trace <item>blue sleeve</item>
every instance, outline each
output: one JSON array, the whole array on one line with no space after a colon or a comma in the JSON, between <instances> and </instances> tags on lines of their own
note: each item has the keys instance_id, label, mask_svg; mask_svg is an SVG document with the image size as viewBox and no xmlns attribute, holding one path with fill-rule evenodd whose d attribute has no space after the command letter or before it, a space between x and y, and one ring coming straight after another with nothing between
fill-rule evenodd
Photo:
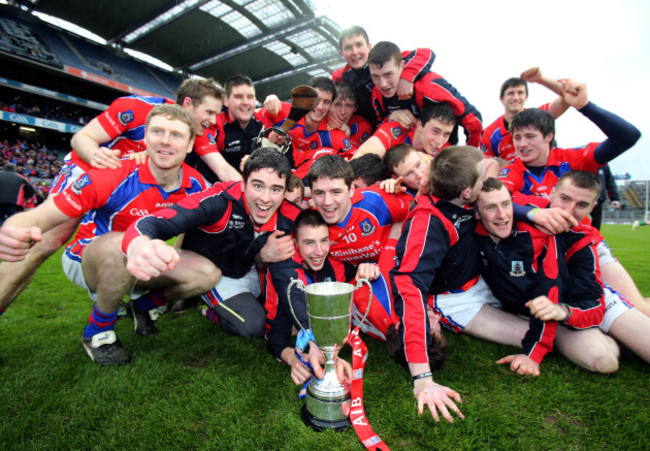
<instances>
[{"instance_id":1,"label":"blue sleeve","mask_svg":"<svg viewBox=\"0 0 650 451\"><path fill-rule=\"evenodd\" d=\"M635 144L641 136L641 132L635 126L618 116L597 106L593 102L589 102L588 104L579 110L582 114L593 122L608 138L599 144L594 151L594 158L599 164L604 165L618 156L627 150Z\"/></svg>"}]
</instances>

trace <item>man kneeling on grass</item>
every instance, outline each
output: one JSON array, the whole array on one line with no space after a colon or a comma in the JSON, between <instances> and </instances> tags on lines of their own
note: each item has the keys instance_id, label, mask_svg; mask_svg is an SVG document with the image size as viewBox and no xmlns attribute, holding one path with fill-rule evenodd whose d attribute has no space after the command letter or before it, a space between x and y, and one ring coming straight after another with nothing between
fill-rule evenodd
<instances>
[{"instance_id":1,"label":"man kneeling on grass","mask_svg":"<svg viewBox=\"0 0 650 451\"><path fill-rule=\"evenodd\" d=\"M0 259L10 261L23 260L33 244L39 241L43 233L72 218L85 217L73 241L67 248L62 257L63 270L72 282L87 290L95 304L81 338L82 344L92 361L101 364L122 364L130 362L130 356L122 347L114 331L119 306L124 295L152 289L164 289L169 298L197 295L209 290L217 281L220 273L210 261L190 251L182 251L182 258L175 268L145 282L138 282L126 271L126 259L121 249L122 238L127 227L141 216L164 206L170 205L205 187L199 173L183 163L185 157L192 149L194 138L193 120L182 107L175 105L161 105L153 108L147 119L145 137L147 160L143 163L123 159L121 168L91 170L82 176L71 186L33 210L16 215L7 220L0 231Z\"/></svg>"}]
</instances>

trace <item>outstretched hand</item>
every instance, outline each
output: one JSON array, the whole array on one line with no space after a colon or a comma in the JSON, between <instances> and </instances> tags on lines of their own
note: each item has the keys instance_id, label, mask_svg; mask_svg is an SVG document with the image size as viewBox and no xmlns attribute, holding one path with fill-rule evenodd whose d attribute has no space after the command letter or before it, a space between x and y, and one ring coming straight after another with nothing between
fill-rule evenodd
<instances>
[{"instance_id":1,"label":"outstretched hand","mask_svg":"<svg viewBox=\"0 0 650 451\"><path fill-rule=\"evenodd\" d=\"M436 383L430 378L415 380L413 392L418 404L418 412L421 416L424 412L424 406L427 405L435 421L440 421L440 417L439 413L448 421L453 423L454 420L450 412L451 409L459 418L464 419L464 416L457 406L456 402L461 403L461 397L457 392L445 386L440 385Z\"/></svg>"}]
</instances>

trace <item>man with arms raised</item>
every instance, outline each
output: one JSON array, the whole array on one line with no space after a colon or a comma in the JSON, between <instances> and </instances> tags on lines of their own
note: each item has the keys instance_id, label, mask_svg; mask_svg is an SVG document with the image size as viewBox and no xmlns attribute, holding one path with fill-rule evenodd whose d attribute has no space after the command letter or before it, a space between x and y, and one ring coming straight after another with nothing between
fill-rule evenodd
<instances>
[{"instance_id":1,"label":"man with arms raised","mask_svg":"<svg viewBox=\"0 0 650 451\"><path fill-rule=\"evenodd\" d=\"M481 142L481 148L486 155L492 157L499 157L507 161L514 159L516 154L509 128L509 124L514 116L524 110L524 105L528 97L528 87L527 82L539 83L559 95L557 99L540 107L540 109L547 111L556 119L567 110L568 106L563 98L560 84L555 80L544 77L538 67L534 67L523 72L520 78L515 77L507 79L500 87L500 100L504 107L504 114L483 130Z\"/></svg>"},{"instance_id":2,"label":"man with arms raised","mask_svg":"<svg viewBox=\"0 0 650 451\"><path fill-rule=\"evenodd\" d=\"M151 211L170 205L204 188L201 176L183 163L186 154L191 151L194 137L194 125L190 115L178 105L158 105L150 112L147 120L144 141L148 158L143 164L132 160L123 160L119 169L91 170L83 175L72 185L37 208L10 218L0 230L0 259L11 261L27 257L33 243L42 239L41 233L74 218L85 218L73 242L67 247L62 259L64 271L70 280L88 291L92 299L96 302L82 336L82 344L92 361L102 364L120 364L129 362L130 358L119 342L114 331L118 308L124 295L154 288L161 290L170 298L203 293L216 281L217 270L211 262L192 252L182 252L182 262L146 282L137 284L126 269L126 261L120 247L125 229L136 220Z\"/></svg>"},{"instance_id":3,"label":"man with arms raised","mask_svg":"<svg viewBox=\"0 0 650 451\"><path fill-rule=\"evenodd\" d=\"M641 134L635 126L589 101L585 84L571 80L560 80L563 96L566 102L587 117L605 133L608 138L599 143L590 143L585 146L565 149L555 147L551 149L551 143L555 137L555 121L550 113L537 109L526 109L512 119L511 130L518 158L501 170L499 176L518 202L522 202L517 193L548 198L553 188L564 173L573 170L584 170L596 173L599 167L607 163L633 146L638 140ZM598 249L601 261L602 280L646 312L650 312L647 304L627 272L616 260L603 240Z\"/></svg>"}]
</instances>

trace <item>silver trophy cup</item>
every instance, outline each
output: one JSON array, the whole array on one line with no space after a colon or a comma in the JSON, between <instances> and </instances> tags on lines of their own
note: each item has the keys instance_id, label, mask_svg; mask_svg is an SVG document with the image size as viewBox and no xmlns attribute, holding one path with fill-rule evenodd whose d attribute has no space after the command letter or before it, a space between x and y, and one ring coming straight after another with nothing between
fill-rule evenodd
<instances>
[{"instance_id":1,"label":"silver trophy cup","mask_svg":"<svg viewBox=\"0 0 650 451\"><path fill-rule=\"evenodd\" d=\"M305 286L302 281L293 279L287 289L287 298L292 313L298 324L301 324L294 312L291 300L291 289L295 285L305 293L306 308L311 330L317 343L325 357L325 372L322 378L312 376L307 390L306 401L301 410L301 417L306 424L316 430L332 429L342 431L348 428L350 424L346 413L349 409L344 409L344 404L350 405L350 387L341 383L336 376L334 365L339 351L350 331L353 294L362 284L368 285L369 295L368 308L360 323L364 321L369 312L372 299L372 288L367 279L360 279L355 286L339 282L326 282L316 283Z\"/></svg>"}]
</instances>

